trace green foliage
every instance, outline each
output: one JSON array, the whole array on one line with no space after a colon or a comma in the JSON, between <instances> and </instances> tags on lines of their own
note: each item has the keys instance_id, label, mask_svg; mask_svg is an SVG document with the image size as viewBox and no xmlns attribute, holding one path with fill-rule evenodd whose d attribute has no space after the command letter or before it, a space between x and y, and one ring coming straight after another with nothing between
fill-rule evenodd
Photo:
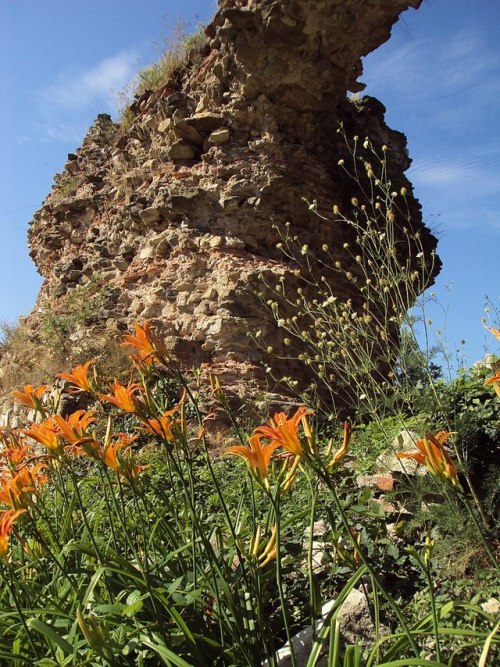
<instances>
[{"instance_id":1,"label":"green foliage","mask_svg":"<svg viewBox=\"0 0 500 667\"><path fill-rule=\"evenodd\" d=\"M135 81L128 90L118 93L119 105L122 109L120 123L124 130L128 132L134 121L135 117L133 112L130 108L130 97L139 97L148 91L153 91L165 84L172 76L190 60L195 60L206 41L203 25L198 25L196 31L192 34L187 34L185 22L179 20L171 36L164 39L164 44L160 58L155 62L139 71Z\"/></svg>"},{"instance_id":2,"label":"green foliage","mask_svg":"<svg viewBox=\"0 0 500 667\"><path fill-rule=\"evenodd\" d=\"M476 489L492 524L498 522L498 500L499 496L498 481L500 474L500 402L494 392L483 383L491 371L482 366L468 370L462 370L454 380L448 383L439 382L435 389L438 400L433 403L429 401L429 405L434 405L430 412L430 419L437 425L457 433L455 440L457 451L470 480L470 484Z\"/></svg>"},{"instance_id":3,"label":"green foliage","mask_svg":"<svg viewBox=\"0 0 500 667\"><path fill-rule=\"evenodd\" d=\"M74 196L78 189L81 185L82 181L81 177L73 177L65 174L64 178L57 183L57 187L52 196L53 199L60 200L68 198Z\"/></svg>"},{"instance_id":4,"label":"green foliage","mask_svg":"<svg viewBox=\"0 0 500 667\"><path fill-rule=\"evenodd\" d=\"M356 469L360 472L372 472L375 468L375 463L378 457L385 452L393 450L398 437L402 434L415 432L422 433L428 425L428 421L425 415L418 415L411 417L401 413L381 419L359 424L355 431L351 450L355 463Z\"/></svg>"},{"instance_id":5,"label":"green foliage","mask_svg":"<svg viewBox=\"0 0 500 667\"><path fill-rule=\"evenodd\" d=\"M100 276L96 274L84 285L79 285L72 289L67 296L58 307L56 312L47 300L43 307L42 322L42 342L56 354L63 350L67 350L70 336L76 333L82 328L99 321L99 313L104 304L109 288L100 284Z\"/></svg>"}]
</instances>

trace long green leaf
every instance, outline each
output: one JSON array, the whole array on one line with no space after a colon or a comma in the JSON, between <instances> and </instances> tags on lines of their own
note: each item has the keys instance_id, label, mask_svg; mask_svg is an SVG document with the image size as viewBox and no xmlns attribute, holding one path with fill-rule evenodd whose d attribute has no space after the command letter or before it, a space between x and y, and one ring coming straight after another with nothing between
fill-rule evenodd
<instances>
[{"instance_id":1,"label":"long green leaf","mask_svg":"<svg viewBox=\"0 0 500 667\"><path fill-rule=\"evenodd\" d=\"M59 536L60 544L64 544L67 541L65 536L70 526L72 526L74 521L74 516L73 514L77 499L76 494L73 494L69 503L63 523L61 528L59 532L60 538Z\"/></svg>"},{"instance_id":2,"label":"long green leaf","mask_svg":"<svg viewBox=\"0 0 500 667\"><path fill-rule=\"evenodd\" d=\"M172 663L178 667L193 667L179 656L163 645L154 642L148 637L142 634L139 639L142 644L157 653L162 659L166 665L170 665Z\"/></svg>"},{"instance_id":3,"label":"long green leaf","mask_svg":"<svg viewBox=\"0 0 500 667\"><path fill-rule=\"evenodd\" d=\"M330 641L329 648L328 667L339 667L340 663L340 646L341 642L340 623L336 618L332 618L330 625Z\"/></svg>"},{"instance_id":4,"label":"long green leaf","mask_svg":"<svg viewBox=\"0 0 500 667\"><path fill-rule=\"evenodd\" d=\"M488 636L485 642L485 644L477 667L485 667L487 658L491 644L500 627L500 622L498 622L496 626Z\"/></svg>"},{"instance_id":5,"label":"long green leaf","mask_svg":"<svg viewBox=\"0 0 500 667\"><path fill-rule=\"evenodd\" d=\"M81 605L82 608L85 608L91 597L96 586L100 579L106 572L106 567L99 567L96 571L92 577L88 587L83 598Z\"/></svg>"},{"instance_id":6,"label":"long green leaf","mask_svg":"<svg viewBox=\"0 0 500 667\"><path fill-rule=\"evenodd\" d=\"M449 667L444 663L432 660L420 658L406 658L404 659L396 660L387 662L379 663L378 667L396 667L421 666L425 667L430 665L436 667Z\"/></svg>"},{"instance_id":7,"label":"long green leaf","mask_svg":"<svg viewBox=\"0 0 500 667\"><path fill-rule=\"evenodd\" d=\"M350 592L366 572L366 566L362 565L347 583L337 597L332 607L323 620L322 625L314 640L306 667L314 667L318 659L324 642L330 630L332 620L336 619L343 603Z\"/></svg>"},{"instance_id":8,"label":"long green leaf","mask_svg":"<svg viewBox=\"0 0 500 667\"><path fill-rule=\"evenodd\" d=\"M400 655L408 644L410 640L406 633L396 633L398 634L384 636L378 639L367 661L367 667L370 667L377 654L381 644L392 638L399 637L398 641L388 650L384 658L389 660ZM414 625L410 630L412 636L419 634L430 632L432 628L433 620L433 614L429 613ZM445 603L436 611L439 619L443 618L448 615L456 606L453 600Z\"/></svg>"},{"instance_id":9,"label":"long green leaf","mask_svg":"<svg viewBox=\"0 0 500 667\"><path fill-rule=\"evenodd\" d=\"M55 631L53 627L36 618L32 618L28 620L28 626L32 629L41 634L47 639L61 648L65 654L69 654L73 653L73 647L59 634Z\"/></svg>"},{"instance_id":10,"label":"long green leaf","mask_svg":"<svg viewBox=\"0 0 500 667\"><path fill-rule=\"evenodd\" d=\"M23 663L27 663L32 666L33 662L33 657L25 657L16 653L9 653L0 651L0 660L6 659L8 662L3 663L7 665L11 665L13 660L18 662L22 661Z\"/></svg>"}]
</instances>

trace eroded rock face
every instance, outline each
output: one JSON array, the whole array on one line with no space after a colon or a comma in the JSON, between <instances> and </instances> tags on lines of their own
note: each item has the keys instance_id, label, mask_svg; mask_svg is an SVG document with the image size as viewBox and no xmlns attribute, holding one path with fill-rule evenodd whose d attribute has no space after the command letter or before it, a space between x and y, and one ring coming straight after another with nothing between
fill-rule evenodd
<instances>
[{"instance_id":1,"label":"eroded rock face","mask_svg":"<svg viewBox=\"0 0 500 667\"><path fill-rule=\"evenodd\" d=\"M206 30L207 44L160 88L145 94L132 105L127 126L114 124L108 115L99 116L76 153L69 155L64 172L56 176L53 189L32 221L29 233L30 254L44 279L37 305L27 324L36 332L42 307L62 308L77 288L87 285L89 298L99 292L95 318L127 329L136 320L152 319L168 338L172 352L189 366L201 363L224 373L235 384L252 380L263 385L262 353L247 335L248 328L262 331L267 344L282 350L280 335L257 294L262 290L263 277L273 283L293 269L275 246L286 223L314 255L326 242L343 262L349 261L341 246L353 233L333 217L331 204L348 202L357 191L337 163L347 152L337 129L340 120L350 135L369 136L374 145L388 145L390 178L396 187L406 186L415 229L421 229L422 246L430 250L437 242L421 222L420 208L403 173L409 166L404 136L384 124L384 106L370 97L354 103L346 100L346 91L359 91L360 58L389 38L391 27L403 10L420 5L419 0L223 0L215 17ZM334 290L342 297L360 298L352 285L337 280ZM325 221L316 216L306 202L314 200ZM90 318L81 336L91 336L95 322Z\"/></svg>"}]
</instances>

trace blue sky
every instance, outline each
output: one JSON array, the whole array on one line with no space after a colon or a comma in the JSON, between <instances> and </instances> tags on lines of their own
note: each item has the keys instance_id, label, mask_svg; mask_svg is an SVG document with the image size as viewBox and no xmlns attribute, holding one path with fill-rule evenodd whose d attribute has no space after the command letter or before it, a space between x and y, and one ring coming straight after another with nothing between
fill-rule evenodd
<instances>
[{"instance_id":1,"label":"blue sky","mask_svg":"<svg viewBox=\"0 0 500 667\"><path fill-rule=\"evenodd\" d=\"M452 349L465 350L469 364L482 357L487 340L490 352L496 349L481 326L486 295L500 308L500 40L500 7L497 0L425 0L418 11L408 10L394 28L391 40L365 59L365 92L379 98L387 108L386 122L406 134L413 163L409 176L422 203L426 222L437 232L444 269L434 290L444 307L430 307L431 330L443 329ZM194 28L198 22L206 22L215 11L216 0L0 0L0 232L2 255L0 266L0 320L12 321L32 308L41 280L29 259L26 238L28 222L50 190L53 175L64 167L67 153L76 149L98 112L117 114L116 92L122 90L133 78L135 72L157 58L162 41L181 16Z\"/></svg>"}]
</instances>

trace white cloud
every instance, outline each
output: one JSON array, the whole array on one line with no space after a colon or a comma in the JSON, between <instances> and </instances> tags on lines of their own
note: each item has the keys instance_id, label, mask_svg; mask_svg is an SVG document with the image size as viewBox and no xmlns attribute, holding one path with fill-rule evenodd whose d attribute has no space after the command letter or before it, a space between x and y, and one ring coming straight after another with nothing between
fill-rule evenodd
<instances>
[{"instance_id":1,"label":"white cloud","mask_svg":"<svg viewBox=\"0 0 500 667\"><path fill-rule=\"evenodd\" d=\"M429 39L416 39L396 47L392 44L385 51L383 46L365 60L365 72L364 80L368 85L367 94L383 95L385 91L403 97L408 101L417 101L428 100L432 103L437 103L446 97L457 95L461 106L472 97L484 96L486 100L499 91L500 49L497 44L487 43L480 34L471 30L463 30L447 37L446 41L440 42Z\"/></svg>"},{"instance_id":2,"label":"white cloud","mask_svg":"<svg viewBox=\"0 0 500 667\"><path fill-rule=\"evenodd\" d=\"M73 76L66 72L59 75L58 81L44 90L42 96L45 105L49 111L61 110L75 112L83 110L100 103L106 105L111 91L123 88L133 76L137 67L137 54L132 51L125 51L102 61L90 69L81 72Z\"/></svg>"},{"instance_id":3,"label":"white cloud","mask_svg":"<svg viewBox=\"0 0 500 667\"><path fill-rule=\"evenodd\" d=\"M418 164L411 170L410 175L415 184L437 187L455 187L461 189L461 196L464 191L474 192L474 196L483 196L497 193L500 180L499 168L494 165L483 164L478 159L472 159L462 162L458 156L451 156L447 158L443 158L436 160L419 160Z\"/></svg>"},{"instance_id":4,"label":"white cloud","mask_svg":"<svg viewBox=\"0 0 500 667\"><path fill-rule=\"evenodd\" d=\"M424 35L413 39L407 35L403 42L383 47L367 58L364 79L368 85L366 93L377 96L388 108L387 123L406 133L413 162L408 175L423 206L424 217L437 216L439 226L449 230L500 231L500 202L498 185L500 181L500 143L497 120L500 109L500 45L487 39L487 33L479 28L468 27L449 34L441 41Z\"/></svg>"},{"instance_id":5,"label":"white cloud","mask_svg":"<svg viewBox=\"0 0 500 667\"><path fill-rule=\"evenodd\" d=\"M89 69L74 73L66 71L60 72L56 81L40 92L39 140L43 142L59 141L78 145L97 114L102 113L116 114L119 105L117 92L129 85L137 70L139 59L137 51L129 50L114 55L99 62Z\"/></svg>"},{"instance_id":6,"label":"white cloud","mask_svg":"<svg viewBox=\"0 0 500 667\"><path fill-rule=\"evenodd\" d=\"M500 231L500 216L498 206L498 184L500 180L500 164L483 158L480 154L467 158L461 155L450 155L416 161L410 171L409 176L415 187L417 195L423 204L424 217L433 214L438 214L439 226L448 230Z\"/></svg>"}]
</instances>

